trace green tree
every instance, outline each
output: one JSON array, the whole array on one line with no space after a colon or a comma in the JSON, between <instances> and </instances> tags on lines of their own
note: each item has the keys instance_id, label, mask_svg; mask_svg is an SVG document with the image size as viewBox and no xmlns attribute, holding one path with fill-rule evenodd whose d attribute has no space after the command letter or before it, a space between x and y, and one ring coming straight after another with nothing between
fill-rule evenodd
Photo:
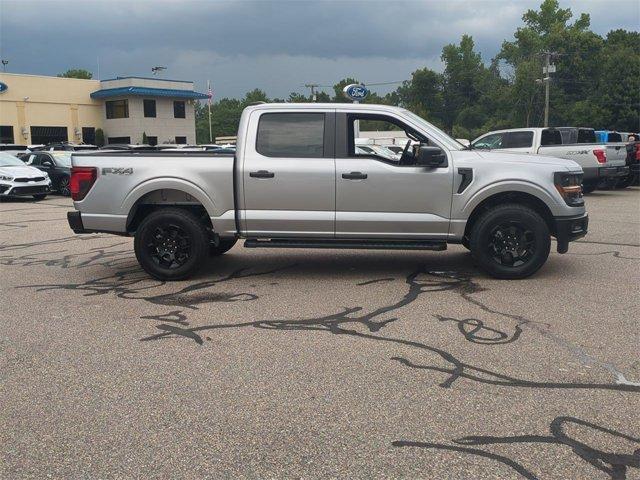
<instances>
[{"instance_id":1,"label":"green tree","mask_svg":"<svg viewBox=\"0 0 640 480\"><path fill-rule=\"evenodd\" d=\"M148 138L146 132L143 131L142 139L142 143L143 145L147 145L148 143Z\"/></svg>"},{"instance_id":2,"label":"green tree","mask_svg":"<svg viewBox=\"0 0 640 480\"><path fill-rule=\"evenodd\" d=\"M95 142L96 146L101 147L105 145L105 139L104 132L101 128L97 128L95 132Z\"/></svg>"},{"instance_id":3,"label":"green tree","mask_svg":"<svg viewBox=\"0 0 640 480\"><path fill-rule=\"evenodd\" d=\"M88 79L92 79L93 75L90 71L83 69L70 69L66 71L57 75L57 77L67 78Z\"/></svg>"}]
</instances>

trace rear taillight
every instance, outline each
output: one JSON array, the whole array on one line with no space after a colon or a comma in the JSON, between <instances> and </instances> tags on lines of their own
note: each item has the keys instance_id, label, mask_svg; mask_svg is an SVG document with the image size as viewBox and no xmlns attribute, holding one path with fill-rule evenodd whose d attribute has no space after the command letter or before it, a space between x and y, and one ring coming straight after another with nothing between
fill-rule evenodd
<instances>
[{"instance_id":1,"label":"rear taillight","mask_svg":"<svg viewBox=\"0 0 640 480\"><path fill-rule=\"evenodd\" d=\"M603 164L607 163L606 162L606 151L602 149L595 149L594 148L593 153L596 157L598 163Z\"/></svg>"},{"instance_id":2,"label":"rear taillight","mask_svg":"<svg viewBox=\"0 0 640 480\"><path fill-rule=\"evenodd\" d=\"M71 196L74 201L79 201L85 198L86 195L92 187L96 180L97 176L97 167L71 167L71 173L70 186Z\"/></svg>"},{"instance_id":3,"label":"rear taillight","mask_svg":"<svg viewBox=\"0 0 640 480\"><path fill-rule=\"evenodd\" d=\"M639 142L635 144L635 159L638 161L640 161L640 142Z\"/></svg>"}]
</instances>

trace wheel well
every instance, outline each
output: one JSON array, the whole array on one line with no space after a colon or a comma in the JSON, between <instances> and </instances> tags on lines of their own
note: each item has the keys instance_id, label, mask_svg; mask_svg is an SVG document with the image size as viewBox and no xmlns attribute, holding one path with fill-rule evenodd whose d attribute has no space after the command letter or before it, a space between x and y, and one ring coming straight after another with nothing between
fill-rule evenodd
<instances>
[{"instance_id":1,"label":"wheel well","mask_svg":"<svg viewBox=\"0 0 640 480\"><path fill-rule=\"evenodd\" d=\"M130 211L127 221L127 231L131 233L135 232L137 228L145 217L157 209L171 207L184 209L190 211L198 217L207 226L209 230L213 230L210 217L205 207L194 197L189 194L179 190L173 189L160 189L148 193L139 198Z\"/></svg>"},{"instance_id":2,"label":"wheel well","mask_svg":"<svg viewBox=\"0 0 640 480\"><path fill-rule=\"evenodd\" d=\"M527 206L538 213L546 222L550 232L555 236L555 224L553 215L547 205L541 200L533 195L522 192L502 192L489 197L476 206L466 223L464 237L468 239L471 231L475 223L482 213L497 205L508 203L515 203Z\"/></svg>"}]
</instances>

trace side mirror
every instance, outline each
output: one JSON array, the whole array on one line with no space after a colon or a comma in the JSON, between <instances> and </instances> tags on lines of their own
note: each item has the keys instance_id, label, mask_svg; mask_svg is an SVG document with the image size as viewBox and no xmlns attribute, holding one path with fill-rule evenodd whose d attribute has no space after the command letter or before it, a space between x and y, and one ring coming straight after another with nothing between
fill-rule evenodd
<instances>
[{"instance_id":1,"label":"side mirror","mask_svg":"<svg viewBox=\"0 0 640 480\"><path fill-rule=\"evenodd\" d=\"M469 147L470 145L470 141L468 139L460 138L455 140L457 141L466 147Z\"/></svg>"},{"instance_id":2,"label":"side mirror","mask_svg":"<svg viewBox=\"0 0 640 480\"><path fill-rule=\"evenodd\" d=\"M47 160L42 162L42 166L47 167L53 167L53 163L50 161Z\"/></svg>"},{"instance_id":3,"label":"side mirror","mask_svg":"<svg viewBox=\"0 0 640 480\"><path fill-rule=\"evenodd\" d=\"M431 146L425 146L421 145L418 150L415 164L418 166L422 166L434 168L443 168L448 166L447 158L443 151L439 147Z\"/></svg>"}]
</instances>

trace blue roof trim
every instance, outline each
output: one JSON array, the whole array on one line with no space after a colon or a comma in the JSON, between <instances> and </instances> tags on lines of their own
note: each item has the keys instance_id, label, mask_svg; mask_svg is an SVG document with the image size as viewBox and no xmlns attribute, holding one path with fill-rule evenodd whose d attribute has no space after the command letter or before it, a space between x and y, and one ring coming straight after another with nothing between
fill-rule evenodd
<instances>
[{"instance_id":1,"label":"blue roof trim","mask_svg":"<svg viewBox=\"0 0 640 480\"><path fill-rule=\"evenodd\" d=\"M169 89L165 89L145 87L131 87L123 87L106 89L102 89L91 93L90 96L95 99L106 98L121 96L140 96L163 97L193 99L205 99L209 97L205 94L189 90Z\"/></svg>"},{"instance_id":2,"label":"blue roof trim","mask_svg":"<svg viewBox=\"0 0 640 480\"><path fill-rule=\"evenodd\" d=\"M155 77L130 76L117 76L119 77L108 79L99 80L102 82L113 81L117 80L130 79L138 79L158 81L176 82L183 83L188 83L193 84L193 81L177 80L167 79Z\"/></svg>"}]
</instances>

